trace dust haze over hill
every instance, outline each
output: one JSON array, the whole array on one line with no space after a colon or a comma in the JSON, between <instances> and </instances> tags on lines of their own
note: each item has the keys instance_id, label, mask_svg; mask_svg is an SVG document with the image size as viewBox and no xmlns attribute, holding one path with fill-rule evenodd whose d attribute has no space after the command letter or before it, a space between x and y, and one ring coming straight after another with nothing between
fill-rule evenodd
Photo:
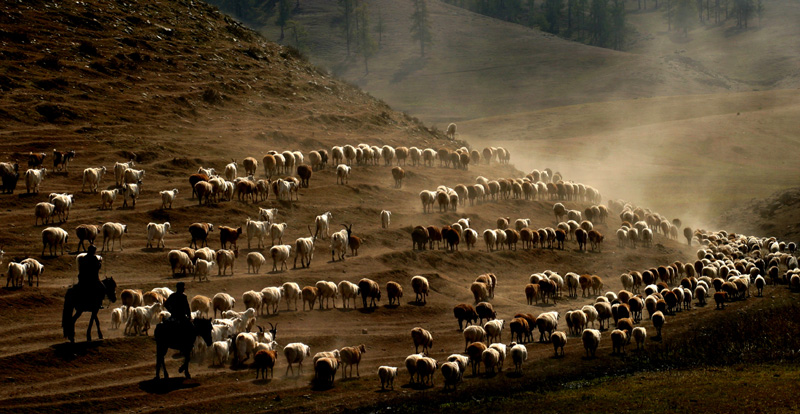
<instances>
[{"instance_id":1,"label":"dust haze over hill","mask_svg":"<svg viewBox=\"0 0 800 414\"><path fill-rule=\"evenodd\" d=\"M737 29L732 21L693 28L687 37L667 32L663 9L636 10L636 4L628 2L628 23L636 30L630 50L619 52L567 41L537 30L489 18L437 1L428 1L434 41L426 58L420 58L418 45L413 43L408 32L411 1L370 1L372 22L380 11L386 23L383 46L371 60L368 75L359 57L346 58L340 26L333 23L339 12L334 2L304 0L294 18L304 24L309 36L311 59L401 109L441 127L452 121L459 122L459 136L476 146L501 145L513 148L513 161L522 169L549 167L571 172L584 181L597 180L608 196L648 205L668 215L686 217L696 226L710 226L716 214L744 200L766 196L785 186L800 184L791 154L799 136L790 119L796 118L800 51L800 8L792 1L769 2L762 20L752 19L749 30ZM275 39L277 28L270 21L260 30ZM777 166L782 174L775 174L768 168Z\"/></svg>"}]
</instances>

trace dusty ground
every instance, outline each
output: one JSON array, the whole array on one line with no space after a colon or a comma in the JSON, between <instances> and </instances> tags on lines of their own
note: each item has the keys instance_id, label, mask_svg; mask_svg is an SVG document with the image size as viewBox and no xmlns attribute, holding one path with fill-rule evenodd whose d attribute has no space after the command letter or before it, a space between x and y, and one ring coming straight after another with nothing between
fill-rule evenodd
<instances>
[{"instance_id":1,"label":"dusty ground","mask_svg":"<svg viewBox=\"0 0 800 414\"><path fill-rule=\"evenodd\" d=\"M163 82L165 63L121 68L122 77L142 74L138 82L126 79L121 95L99 93L115 79L80 70L95 58L73 57L54 31L67 28L49 23L82 21L74 16L99 19L109 37L95 41L105 60L129 46L115 39L127 27L110 12L87 17L80 3L68 3L59 11L49 7L24 9L2 21L5 38L32 20L44 27L38 40L20 45L14 64L29 71L27 75L3 65L15 87L1 97L4 123L0 148L4 160L22 160L29 151L75 148L78 153L68 172L47 176L38 195L26 195L22 183L14 195L0 195L0 241L7 258L37 257L47 267L39 288L0 289L0 363L3 369L0 411L27 412L103 411L128 412L187 411L342 410L415 400L425 395L440 401L469 399L469 392L489 387L503 391L525 386L527 376L549 375L565 368L590 372L613 361L606 335L596 360L583 360L578 338L570 338L566 359L552 359L550 345L530 344L525 378L515 378L506 372L494 378L467 378L462 394L439 394L441 383L429 391L403 387L408 377L402 369L394 391L380 393L375 373L377 365L400 365L413 348L408 331L418 325L432 331L436 345L431 355L440 360L464 348L451 312L454 305L473 300L467 288L477 275L491 270L500 278L493 303L500 317L508 320L514 313L572 309L591 301L587 298L563 299L556 305L526 305L522 288L531 273L546 270L598 274L606 280L606 290L620 290L618 274L693 258L695 249L659 236L653 249L618 248L612 239L598 252L578 252L573 241L563 251L544 249L486 252L481 245L474 250L412 252L409 233L413 225L448 224L468 215L477 229L493 227L497 217L530 217L534 227L553 226L552 201L505 200L458 208L458 212L422 214L418 198L419 190L473 182L478 175L494 178L524 175L512 166L480 165L463 172L441 167L408 167L404 188L394 189L388 166L355 167L348 185L336 185L332 169L318 171L293 207L270 200L253 205L236 201L201 207L191 198L186 176L202 165L222 168L230 159L261 155L271 149L308 151L349 143L389 143L438 148L444 143L422 126L352 88L319 74L270 45L269 64L249 62L254 67L216 66L207 58L199 60L200 87L178 82L185 76L178 70ZM278 343L305 342L315 352L364 343L367 347L361 379L339 381L332 390L312 389L309 365L299 377L283 376L287 366L281 359L271 381L254 381L253 370L210 366L207 360L190 366L195 379L153 383L155 345L151 337L126 337L109 326L110 308L100 313L106 340L68 347L61 335L60 312L66 287L74 281L75 227L84 223L123 222L129 226L122 251L104 252L105 273L117 280L120 289L174 286L164 250L146 248L145 224L170 220L174 232L166 238L167 250L188 245L187 227L197 220L238 227L260 207L278 207L280 220L290 224L284 242L304 236L315 215L331 210L335 223L354 223L353 231L366 240L358 256L330 263L327 240L318 243L312 268L273 273L246 274L246 241L242 240L234 274L199 284L186 279L189 295L227 292L239 299L244 291L295 281L302 286L321 280L341 281L370 277L384 286L389 279L400 282L407 292L399 308L387 308L385 298L376 310L331 310L287 311L284 303L279 315L259 318L258 324L278 323ZM210 46L233 41L223 17L194 11L200 26L184 26L173 3L188 9L189 2L166 2L125 9L125 22L138 15L159 23L136 29L159 46L153 56L169 55L191 65L198 28L213 26ZM98 210L99 195L79 192L82 169L126 160L135 152L138 167L147 170L144 191L135 209ZM67 255L40 258L40 226L33 227L32 207L52 192L74 192L77 201L65 228L71 232ZM207 102L201 95L208 88L224 91L217 76L238 85L253 69L266 78L251 90L246 87L227 91L228 100ZM48 123L34 114L36 99L61 101L79 116L54 119ZM417 273L428 276L432 290L425 307L412 302L409 279ZM777 288L764 298L731 305L730 314L778 299L792 301L785 289ZM541 160L518 168L560 168L566 177L595 185L594 179L573 174L560 160ZM680 319L705 318L714 313L708 306L670 319L666 335L681 335ZM48 50L64 50L58 76L36 63ZM181 190L172 210L160 210L159 189ZM182 94L192 103L181 116L181 104L154 97L174 87L178 103ZM155 42L167 21L181 32L179 40ZM45 90L36 80L65 78L68 88ZM391 229L381 230L378 214L384 208L394 212ZM600 230L610 235L620 223L613 216ZM618 186L599 186L607 197L617 197ZM80 340L88 322L85 316L76 326ZM168 359L168 370L176 377L178 361ZM647 347L655 353L665 343L651 340ZM88 84L85 102L76 91ZM111 187L113 178L106 176L102 187ZM567 203L568 207L584 209L583 203ZM215 231L210 246L219 247Z\"/></svg>"}]
</instances>

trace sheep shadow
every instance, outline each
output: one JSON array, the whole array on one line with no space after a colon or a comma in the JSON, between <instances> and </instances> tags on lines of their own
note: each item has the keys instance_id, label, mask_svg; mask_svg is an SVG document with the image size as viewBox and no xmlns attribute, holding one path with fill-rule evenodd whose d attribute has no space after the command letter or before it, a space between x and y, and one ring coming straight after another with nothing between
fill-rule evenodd
<instances>
[{"instance_id":1,"label":"sheep shadow","mask_svg":"<svg viewBox=\"0 0 800 414\"><path fill-rule=\"evenodd\" d=\"M189 389L198 387L201 384L195 380L190 379L186 379L182 377L175 377L171 378L158 380L154 379L143 381L139 383L139 389L149 394L155 394L162 395L170 393L170 392L185 389Z\"/></svg>"},{"instance_id":2,"label":"sheep shadow","mask_svg":"<svg viewBox=\"0 0 800 414\"><path fill-rule=\"evenodd\" d=\"M378 389L373 392L378 393L380 394L385 393L394 392L394 389L392 388L386 388L382 389Z\"/></svg>"},{"instance_id":3,"label":"sheep shadow","mask_svg":"<svg viewBox=\"0 0 800 414\"><path fill-rule=\"evenodd\" d=\"M508 378L521 378L523 377L523 373L521 372L506 372L505 375Z\"/></svg>"},{"instance_id":4,"label":"sheep shadow","mask_svg":"<svg viewBox=\"0 0 800 414\"><path fill-rule=\"evenodd\" d=\"M313 378L311 381L311 389L314 391L326 391L334 388L335 381L334 380L334 384L329 383L318 378Z\"/></svg>"},{"instance_id":5,"label":"sheep shadow","mask_svg":"<svg viewBox=\"0 0 800 414\"><path fill-rule=\"evenodd\" d=\"M414 306L421 307L426 305L426 303L418 301L414 300L416 301L408 301L407 304L410 305Z\"/></svg>"},{"instance_id":6,"label":"sheep shadow","mask_svg":"<svg viewBox=\"0 0 800 414\"><path fill-rule=\"evenodd\" d=\"M408 389L417 390L417 391L430 389L434 386L416 382L412 383L408 383L404 385L401 386L401 388Z\"/></svg>"},{"instance_id":7,"label":"sheep shadow","mask_svg":"<svg viewBox=\"0 0 800 414\"><path fill-rule=\"evenodd\" d=\"M378 307L371 307L363 308L364 307L357 309L360 313L367 314L371 314L375 312L377 308Z\"/></svg>"},{"instance_id":8,"label":"sheep shadow","mask_svg":"<svg viewBox=\"0 0 800 414\"><path fill-rule=\"evenodd\" d=\"M589 361L592 360L597 359L597 356L582 356L581 359L585 361Z\"/></svg>"},{"instance_id":9,"label":"sheep shadow","mask_svg":"<svg viewBox=\"0 0 800 414\"><path fill-rule=\"evenodd\" d=\"M270 378L268 379L260 378L262 379L257 379L253 380L253 384L256 385L269 385L272 381L274 379Z\"/></svg>"},{"instance_id":10,"label":"sheep shadow","mask_svg":"<svg viewBox=\"0 0 800 414\"><path fill-rule=\"evenodd\" d=\"M387 304L382 306L386 309L396 309L400 307L400 304Z\"/></svg>"}]
</instances>

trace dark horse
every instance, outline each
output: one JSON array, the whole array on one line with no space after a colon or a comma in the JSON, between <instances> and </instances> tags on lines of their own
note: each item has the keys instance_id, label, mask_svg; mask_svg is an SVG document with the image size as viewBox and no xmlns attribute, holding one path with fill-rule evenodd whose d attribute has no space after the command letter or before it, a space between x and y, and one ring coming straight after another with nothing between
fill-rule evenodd
<instances>
[{"instance_id":1,"label":"dark horse","mask_svg":"<svg viewBox=\"0 0 800 414\"><path fill-rule=\"evenodd\" d=\"M113 278L106 278L101 281L103 289L97 289L93 291L85 289L78 285L69 288L66 293L62 317L62 326L64 335L70 342L74 343L75 331L75 324L77 320L83 312L91 312L91 316L87 333L87 342L92 341L91 334L92 322L96 323L99 340L103 338L97 314L102 305L103 299L107 297L112 302L116 302L116 284Z\"/></svg>"},{"instance_id":2,"label":"dark horse","mask_svg":"<svg viewBox=\"0 0 800 414\"><path fill-rule=\"evenodd\" d=\"M157 345L156 368L156 374L155 379L158 380L160 369L163 368L164 376L165 379L169 378L165 364L164 358L169 348L178 350L183 354L185 359L178 372L183 372L186 378L191 378L188 367L191 352L197 337L201 337L208 347L212 345L212 324L210 319L205 319L197 318L189 322L167 321L159 323L155 328L154 335Z\"/></svg>"}]
</instances>

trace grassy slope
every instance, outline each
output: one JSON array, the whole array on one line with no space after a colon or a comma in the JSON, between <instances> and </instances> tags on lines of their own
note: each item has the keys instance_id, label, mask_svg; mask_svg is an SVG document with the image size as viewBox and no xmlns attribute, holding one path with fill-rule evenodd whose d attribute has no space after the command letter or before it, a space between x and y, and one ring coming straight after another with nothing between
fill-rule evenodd
<instances>
[{"instance_id":1,"label":"grassy slope","mask_svg":"<svg viewBox=\"0 0 800 414\"><path fill-rule=\"evenodd\" d=\"M428 1L434 43L424 58L420 58L419 45L411 42L409 33L411 2L380 0L371 2L372 23L376 21L378 12L382 13L387 26L382 48L371 62L369 74L365 75L361 59L344 60L346 53L339 27L331 24L338 10L335 1L307 0L293 18L301 22L309 32L312 61L355 83L398 108L412 113L422 119L440 124L454 120L475 118L580 103L665 95L726 91L742 87L710 71L703 73L679 62L667 61L660 57L618 52L562 40L536 30L482 16L436 1ZM271 22L266 22L262 30L270 39L278 39L278 28Z\"/></svg>"}]
</instances>

